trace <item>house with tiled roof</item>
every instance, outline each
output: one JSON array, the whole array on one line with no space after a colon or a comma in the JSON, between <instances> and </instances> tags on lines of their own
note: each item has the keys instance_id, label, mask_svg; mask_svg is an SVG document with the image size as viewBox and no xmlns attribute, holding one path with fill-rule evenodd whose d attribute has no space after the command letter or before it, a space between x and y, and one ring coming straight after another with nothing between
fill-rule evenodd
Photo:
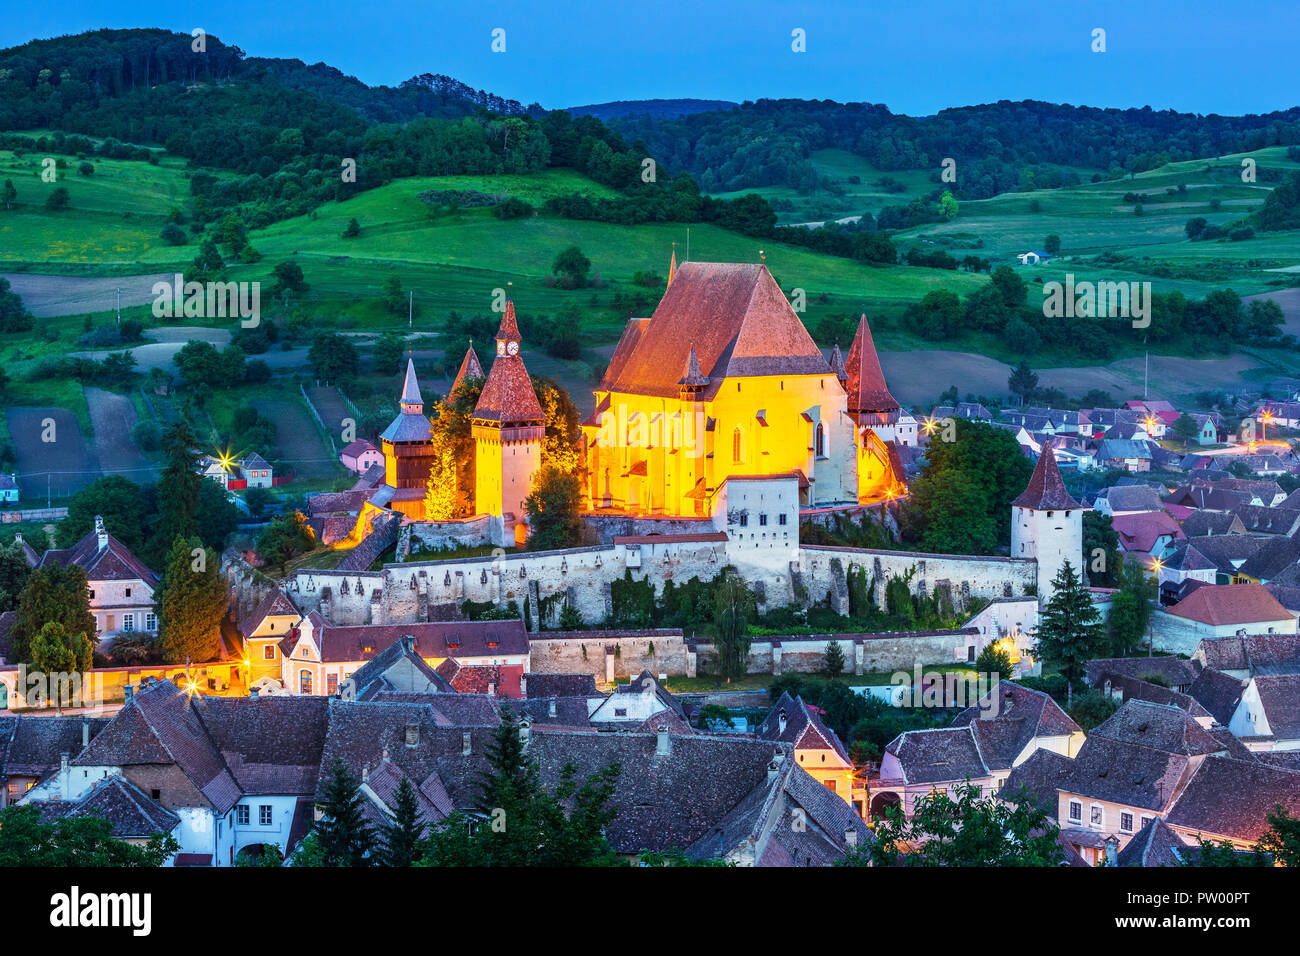
<instances>
[{"instance_id":1,"label":"house with tiled roof","mask_svg":"<svg viewBox=\"0 0 1300 956\"><path fill-rule=\"evenodd\" d=\"M1259 634L1255 633L1221 638L1206 638L1199 643L1192 656L1193 663L1201 668L1217 670L1244 681L1258 674L1275 674L1300 673L1300 634Z\"/></svg>"},{"instance_id":2,"label":"house with tiled roof","mask_svg":"<svg viewBox=\"0 0 1300 956\"><path fill-rule=\"evenodd\" d=\"M1199 587L1171 608L1154 610L1150 627L1154 646L1173 653L1192 654L1202 639L1228 637L1250 633L1293 634L1297 633L1297 618L1273 597L1261 584L1242 583Z\"/></svg>"},{"instance_id":3,"label":"house with tiled roof","mask_svg":"<svg viewBox=\"0 0 1300 956\"><path fill-rule=\"evenodd\" d=\"M1114 516L1112 523L1118 536L1121 551L1139 558L1153 559L1159 556L1175 541L1184 539L1185 535L1177 521L1165 511L1126 513Z\"/></svg>"},{"instance_id":4,"label":"house with tiled roof","mask_svg":"<svg viewBox=\"0 0 1300 956\"><path fill-rule=\"evenodd\" d=\"M240 463L240 468L246 483L246 488L273 488L273 467L262 456L254 452L246 456Z\"/></svg>"},{"instance_id":5,"label":"house with tiled roof","mask_svg":"<svg viewBox=\"0 0 1300 956\"><path fill-rule=\"evenodd\" d=\"M1142 828L1117 856L1116 865L1122 867L1181 867L1191 865L1199 852L1199 847L1190 847L1162 818L1151 818L1146 821Z\"/></svg>"},{"instance_id":6,"label":"house with tiled roof","mask_svg":"<svg viewBox=\"0 0 1300 956\"><path fill-rule=\"evenodd\" d=\"M587 503L591 510L642 516L689 517L711 515L711 500L729 476L798 474L801 506L873 503L902 493L901 463L893 453L901 409L886 385L868 324L862 317L846 359L840 364L838 347L829 362L813 341L766 267L760 264L688 262L680 266L651 317L629 319L595 395L595 412L582 424L588 476Z\"/></svg>"},{"instance_id":7,"label":"house with tiled roof","mask_svg":"<svg viewBox=\"0 0 1300 956\"><path fill-rule=\"evenodd\" d=\"M369 700L380 695L399 694L448 694L459 692L438 670L428 664L417 651L415 638L411 635L404 635L367 661L346 679L340 689L347 699ZM442 666L456 661L450 657Z\"/></svg>"},{"instance_id":8,"label":"house with tiled roof","mask_svg":"<svg viewBox=\"0 0 1300 956\"><path fill-rule=\"evenodd\" d=\"M1117 485L1100 491L1094 501L1095 510L1113 517L1125 514L1140 513L1150 513L1162 510L1164 505L1158 492L1149 485Z\"/></svg>"},{"instance_id":9,"label":"house with tiled roof","mask_svg":"<svg viewBox=\"0 0 1300 956\"><path fill-rule=\"evenodd\" d=\"M1097 467L1122 469L1131 472L1145 472L1151 469L1152 455L1147 442L1133 439L1108 438L1101 440L1095 455Z\"/></svg>"},{"instance_id":10,"label":"house with tiled roof","mask_svg":"<svg viewBox=\"0 0 1300 956\"><path fill-rule=\"evenodd\" d=\"M9 503L17 503L19 500L20 491L18 482L15 474L11 473L7 474L0 473L0 502Z\"/></svg>"},{"instance_id":11,"label":"house with tiled roof","mask_svg":"<svg viewBox=\"0 0 1300 956\"><path fill-rule=\"evenodd\" d=\"M1232 534L1245 534L1246 530L1239 517L1234 514L1199 510L1194 510L1182 520L1181 526L1186 537Z\"/></svg>"},{"instance_id":12,"label":"house with tiled roof","mask_svg":"<svg viewBox=\"0 0 1300 956\"><path fill-rule=\"evenodd\" d=\"M1187 693L1201 704L1212 716L1216 724L1226 727L1230 722L1241 700L1245 684L1242 678L1233 676L1212 668L1203 668L1188 689Z\"/></svg>"},{"instance_id":13,"label":"house with tiled roof","mask_svg":"<svg viewBox=\"0 0 1300 956\"><path fill-rule=\"evenodd\" d=\"M279 643L286 638L304 617L281 587L276 585L253 610L236 622L244 642L250 684L267 677L277 679L281 678L282 664Z\"/></svg>"},{"instance_id":14,"label":"house with tiled roof","mask_svg":"<svg viewBox=\"0 0 1300 956\"><path fill-rule=\"evenodd\" d=\"M1158 682L1180 693L1186 693L1198 675L1198 669L1189 662L1171 654L1154 656L1121 658L1098 658L1086 662L1084 678L1088 685L1095 688L1100 687L1106 676L1122 676L1150 682Z\"/></svg>"},{"instance_id":15,"label":"house with tiled roof","mask_svg":"<svg viewBox=\"0 0 1300 956\"><path fill-rule=\"evenodd\" d=\"M0 807L16 803L32 788L56 776L65 757L80 753L110 721L104 718L77 716L35 716L0 712Z\"/></svg>"},{"instance_id":16,"label":"house with tiled roof","mask_svg":"<svg viewBox=\"0 0 1300 956\"><path fill-rule=\"evenodd\" d=\"M53 799L39 803L42 822L91 816L102 818L108 822L112 836L129 844L142 845L158 834L168 835L176 832L181 822L179 816L163 807L137 786L119 774L111 774L96 781L76 800Z\"/></svg>"},{"instance_id":17,"label":"house with tiled roof","mask_svg":"<svg viewBox=\"0 0 1300 956\"><path fill-rule=\"evenodd\" d=\"M865 787L855 784L855 768L846 748L834 730L826 726L817 707L785 691L755 730L755 737L765 740L793 743L796 760L814 779L852 804L856 812L865 819L867 794Z\"/></svg>"},{"instance_id":18,"label":"house with tiled roof","mask_svg":"<svg viewBox=\"0 0 1300 956\"><path fill-rule=\"evenodd\" d=\"M329 624L318 612L312 612L279 642L280 682L293 694L334 696L344 688L345 683L368 662L408 636L412 638L415 653L434 670L453 657L460 666L495 668L499 678L494 692L512 698L522 697L520 682L527 669L531 650L523 620L414 622L406 624L339 626Z\"/></svg>"},{"instance_id":19,"label":"house with tiled roof","mask_svg":"<svg viewBox=\"0 0 1300 956\"><path fill-rule=\"evenodd\" d=\"M684 721L685 713L681 703L659 683L649 671L643 670L637 677L626 684L619 684L610 695L589 700L588 721L594 725L611 728L635 726L664 711L670 711Z\"/></svg>"},{"instance_id":20,"label":"house with tiled roof","mask_svg":"<svg viewBox=\"0 0 1300 956\"><path fill-rule=\"evenodd\" d=\"M1256 761L1247 761L1223 755L1208 755L1191 776L1173 807L1165 817L1165 823L1189 844L1201 838L1217 843L1228 841L1241 850L1252 850L1269 827L1268 817L1279 804L1293 817L1300 816L1300 773Z\"/></svg>"},{"instance_id":21,"label":"house with tiled roof","mask_svg":"<svg viewBox=\"0 0 1300 956\"><path fill-rule=\"evenodd\" d=\"M360 475L365 473L372 467L377 465L382 466L384 460L382 451L371 442L365 439L357 439L344 446L340 453L340 460L346 469Z\"/></svg>"},{"instance_id":22,"label":"house with tiled roof","mask_svg":"<svg viewBox=\"0 0 1300 956\"><path fill-rule=\"evenodd\" d=\"M158 627L155 592L159 585L159 576L107 531L102 516L96 516L94 529L71 548L45 551L40 567L77 565L86 572L89 589L89 608L96 621L97 638L101 640L122 633L157 633Z\"/></svg>"},{"instance_id":23,"label":"house with tiled roof","mask_svg":"<svg viewBox=\"0 0 1300 956\"><path fill-rule=\"evenodd\" d=\"M1229 729L1252 750L1300 750L1300 673L1257 675L1250 678L1241 692L1241 697L1228 723Z\"/></svg>"}]
</instances>

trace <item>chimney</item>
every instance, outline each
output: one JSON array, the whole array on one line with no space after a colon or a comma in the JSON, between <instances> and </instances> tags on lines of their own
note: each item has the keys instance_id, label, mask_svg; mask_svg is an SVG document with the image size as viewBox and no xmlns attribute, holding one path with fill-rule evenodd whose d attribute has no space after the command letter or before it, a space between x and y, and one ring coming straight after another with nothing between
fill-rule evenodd
<instances>
[{"instance_id":1,"label":"chimney","mask_svg":"<svg viewBox=\"0 0 1300 956\"><path fill-rule=\"evenodd\" d=\"M522 746L526 749L529 745L531 730L529 722L525 719L520 722L519 729L519 738Z\"/></svg>"},{"instance_id":2,"label":"chimney","mask_svg":"<svg viewBox=\"0 0 1300 956\"><path fill-rule=\"evenodd\" d=\"M845 842L848 847L854 847L857 845L858 833L855 828L849 828L845 830L844 835Z\"/></svg>"},{"instance_id":3,"label":"chimney","mask_svg":"<svg viewBox=\"0 0 1300 956\"><path fill-rule=\"evenodd\" d=\"M462 735L462 756L468 756L471 754L471 735L469 731L465 731Z\"/></svg>"},{"instance_id":4,"label":"chimney","mask_svg":"<svg viewBox=\"0 0 1300 956\"><path fill-rule=\"evenodd\" d=\"M95 519L95 531L98 541L98 548L102 550L108 546L108 536L104 526L102 516L96 514Z\"/></svg>"},{"instance_id":5,"label":"chimney","mask_svg":"<svg viewBox=\"0 0 1300 956\"><path fill-rule=\"evenodd\" d=\"M415 642L415 637L412 635L406 635L402 637L403 648L407 652L414 652Z\"/></svg>"},{"instance_id":6,"label":"chimney","mask_svg":"<svg viewBox=\"0 0 1300 956\"><path fill-rule=\"evenodd\" d=\"M1105 865L1108 867L1118 867L1117 852L1119 840L1116 836L1112 835L1106 838L1104 842L1105 851Z\"/></svg>"},{"instance_id":7,"label":"chimney","mask_svg":"<svg viewBox=\"0 0 1300 956\"><path fill-rule=\"evenodd\" d=\"M419 725L413 722L406 724L405 730L405 743L408 748L413 748L418 746L420 736Z\"/></svg>"},{"instance_id":8,"label":"chimney","mask_svg":"<svg viewBox=\"0 0 1300 956\"><path fill-rule=\"evenodd\" d=\"M258 699L259 695L259 689L256 687L249 687L249 699Z\"/></svg>"},{"instance_id":9,"label":"chimney","mask_svg":"<svg viewBox=\"0 0 1300 956\"><path fill-rule=\"evenodd\" d=\"M81 728L82 730L82 749L86 748L90 742L90 726L88 720L83 720Z\"/></svg>"},{"instance_id":10,"label":"chimney","mask_svg":"<svg viewBox=\"0 0 1300 956\"><path fill-rule=\"evenodd\" d=\"M551 698L548 703L548 707L547 712L549 717L555 717L557 714L557 706L555 698Z\"/></svg>"},{"instance_id":11,"label":"chimney","mask_svg":"<svg viewBox=\"0 0 1300 956\"><path fill-rule=\"evenodd\" d=\"M65 752L60 755L60 799L66 801L70 799L70 781L69 754Z\"/></svg>"},{"instance_id":12,"label":"chimney","mask_svg":"<svg viewBox=\"0 0 1300 956\"><path fill-rule=\"evenodd\" d=\"M527 674L521 676L520 681L520 692L522 697L527 697Z\"/></svg>"},{"instance_id":13,"label":"chimney","mask_svg":"<svg viewBox=\"0 0 1300 956\"><path fill-rule=\"evenodd\" d=\"M783 709L779 714L779 734L783 734L787 725L787 717L786 713Z\"/></svg>"},{"instance_id":14,"label":"chimney","mask_svg":"<svg viewBox=\"0 0 1300 956\"><path fill-rule=\"evenodd\" d=\"M668 756L671 752L671 741L667 727L660 727L657 732L656 749L656 756Z\"/></svg>"}]
</instances>

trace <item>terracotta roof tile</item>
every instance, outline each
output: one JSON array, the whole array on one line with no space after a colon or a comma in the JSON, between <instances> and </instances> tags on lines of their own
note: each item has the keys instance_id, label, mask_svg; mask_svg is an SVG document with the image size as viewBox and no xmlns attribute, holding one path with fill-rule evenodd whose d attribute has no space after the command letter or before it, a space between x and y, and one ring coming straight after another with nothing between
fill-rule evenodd
<instances>
[{"instance_id":1,"label":"terracotta roof tile","mask_svg":"<svg viewBox=\"0 0 1300 956\"><path fill-rule=\"evenodd\" d=\"M1168 610L1170 614L1216 626L1294 620L1293 616L1260 584L1244 583L1202 587Z\"/></svg>"},{"instance_id":2,"label":"terracotta roof tile","mask_svg":"<svg viewBox=\"0 0 1300 956\"><path fill-rule=\"evenodd\" d=\"M865 314L863 314L844 367L847 375L848 411L855 412L897 413L900 406L888 390Z\"/></svg>"}]
</instances>

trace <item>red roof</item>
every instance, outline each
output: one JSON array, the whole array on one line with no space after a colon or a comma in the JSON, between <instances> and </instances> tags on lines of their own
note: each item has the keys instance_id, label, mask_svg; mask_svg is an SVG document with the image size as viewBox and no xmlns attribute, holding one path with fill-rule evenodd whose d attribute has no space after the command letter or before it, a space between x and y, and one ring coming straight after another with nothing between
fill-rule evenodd
<instances>
[{"instance_id":1,"label":"red roof","mask_svg":"<svg viewBox=\"0 0 1300 956\"><path fill-rule=\"evenodd\" d=\"M1169 613L1214 626L1225 625L1238 625L1293 620L1295 616L1278 602L1264 586L1251 583L1204 586L1195 590L1180 602L1169 609Z\"/></svg>"},{"instance_id":2,"label":"red roof","mask_svg":"<svg viewBox=\"0 0 1300 956\"><path fill-rule=\"evenodd\" d=\"M448 396L454 395L462 382L469 378L484 378L485 374L471 343L463 359Z\"/></svg>"},{"instance_id":3,"label":"red roof","mask_svg":"<svg viewBox=\"0 0 1300 956\"><path fill-rule=\"evenodd\" d=\"M849 412L893 412L899 410L899 404L888 391L870 330L866 318L863 314L845 365L847 376L848 408Z\"/></svg>"},{"instance_id":4,"label":"red roof","mask_svg":"<svg viewBox=\"0 0 1300 956\"><path fill-rule=\"evenodd\" d=\"M1163 511L1156 512L1140 512L1116 515L1112 519L1113 525L1120 538L1121 545L1125 551L1137 551L1150 553L1159 538L1164 534L1176 539L1182 539L1186 537L1178 523L1171 515Z\"/></svg>"},{"instance_id":5,"label":"red roof","mask_svg":"<svg viewBox=\"0 0 1300 956\"><path fill-rule=\"evenodd\" d=\"M695 350L701 375L711 382L702 395L708 401L727 377L830 374L830 368L766 267L758 264L687 262L678 268L673 281L650 319L629 321L599 390L674 398L679 397L682 370L688 368L691 349Z\"/></svg>"},{"instance_id":6,"label":"red roof","mask_svg":"<svg viewBox=\"0 0 1300 956\"><path fill-rule=\"evenodd\" d=\"M513 355L507 353L498 354L494 361L473 414L473 418L494 421L504 424L516 422L540 422L544 420L543 412L521 356L517 352ZM501 342L519 342L520 338L515 318L513 302L508 302L506 312L496 337Z\"/></svg>"},{"instance_id":7,"label":"red roof","mask_svg":"<svg viewBox=\"0 0 1300 956\"><path fill-rule=\"evenodd\" d=\"M1050 444L1046 443L1026 490L1012 502L1013 506L1041 510L1068 509L1080 508L1081 504L1071 497L1065 486Z\"/></svg>"}]
</instances>

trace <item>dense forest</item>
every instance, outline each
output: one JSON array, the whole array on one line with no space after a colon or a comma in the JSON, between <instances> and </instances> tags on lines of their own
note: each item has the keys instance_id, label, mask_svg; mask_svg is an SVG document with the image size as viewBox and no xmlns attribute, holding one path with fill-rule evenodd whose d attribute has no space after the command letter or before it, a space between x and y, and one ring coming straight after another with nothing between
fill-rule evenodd
<instances>
[{"instance_id":1,"label":"dense forest","mask_svg":"<svg viewBox=\"0 0 1300 956\"><path fill-rule=\"evenodd\" d=\"M673 119L646 115L611 117L606 121L628 139L644 141L654 159L671 168L691 173L708 193L782 184L807 193L819 187L818 175L809 158L812 151L835 147L857 154L881 170L932 169L937 182L942 159L955 159L961 172L955 190L961 198L983 198L1024 186L1053 187L1078 182L1078 170L1139 172L1175 161L1300 142L1300 107L1279 113L1230 117L1135 109L1098 109L1024 100L947 109L933 116L917 118L894 114L882 105L825 101L760 99L729 110L699 112Z\"/></svg>"}]
</instances>

